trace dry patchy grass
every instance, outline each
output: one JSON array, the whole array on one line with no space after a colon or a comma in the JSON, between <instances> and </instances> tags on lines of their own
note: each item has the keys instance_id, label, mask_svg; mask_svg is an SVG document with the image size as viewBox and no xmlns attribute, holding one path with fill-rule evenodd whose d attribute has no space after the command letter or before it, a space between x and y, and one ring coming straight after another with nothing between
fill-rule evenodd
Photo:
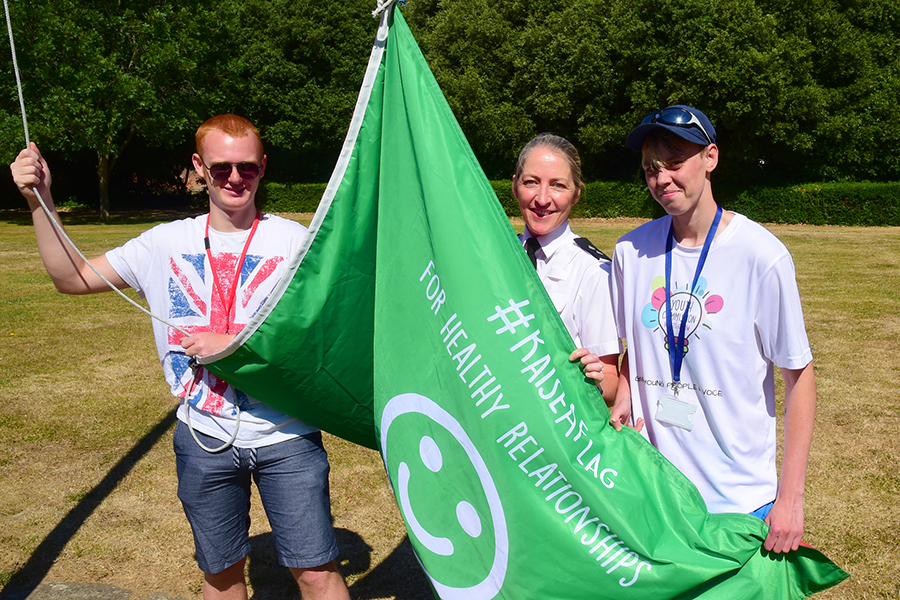
<instances>
[{"instance_id":1,"label":"dry patchy grass","mask_svg":"<svg viewBox=\"0 0 900 600\"><path fill-rule=\"evenodd\" d=\"M195 566L190 531L178 501L171 444L174 402L161 378L146 317L112 294L75 298L55 294L37 256L28 222L20 213L0 214L0 442L4 450L0 457L0 588L33 585L40 581L100 582L133 590L137 599L154 592L189 598L198 596L201 578ZM900 364L895 355L900 337L900 229L770 226L793 252L811 341L815 349L819 394L819 409L807 485L807 540L853 574L850 580L816 597L831 600L897 598L900 593L900 476L896 465L900 459ZM332 466L332 504L342 552L340 563L354 598L431 598L430 592L405 540L405 533L378 454L326 435ZM253 544L248 570L254 598L298 598L293 582L273 561L268 524L255 497L251 533ZM87 255L100 253L170 215L122 218L110 225L75 223L69 229ZM642 220L578 220L573 228L610 254L615 240ZM294 217L308 223L309 215Z\"/></svg>"}]
</instances>

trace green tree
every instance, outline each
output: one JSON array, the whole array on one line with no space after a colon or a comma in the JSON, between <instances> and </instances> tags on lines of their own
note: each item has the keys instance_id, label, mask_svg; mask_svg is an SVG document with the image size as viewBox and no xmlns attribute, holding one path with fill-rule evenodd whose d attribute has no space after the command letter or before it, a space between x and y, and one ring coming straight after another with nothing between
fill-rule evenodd
<instances>
[{"instance_id":1,"label":"green tree","mask_svg":"<svg viewBox=\"0 0 900 600\"><path fill-rule=\"evenodd\" d=\"M448 100L488 176L509 177L519 148L534 134L551 130L572 140L582 152L589 179L631 179L638 174L636 157L622 145L629 129L651 109L677 102L697 105L715 121L724 153L717 179L772 183L813 178L895 180L900 169L900 113L895 108L900 92L900 5L893 0L413 0L402 8ZM137 137L142 148L157 149L186 141L199 121L216 112L238 112L257 123L268 145L272 178L288 181L325 180L335 161L353 110L375 29L371 0L327 4L301 0L77 0L10 0L33 135L43 148L80 156L86 151L95 153L102 215L108 210L108 179L124 149ZM0 100L0 143L6 161L21 147L21 126L9 63L1 63L0 74L9 85Z\"/></svg>"},{"instance_id":2,"label":"green tree","mask_svg":"<svg viewBox=\"0 0 900 600\"><path fill-rule=\"evenodd\" d=\"M517 97L515 80L517 70L528 62L521 54L518 41L528 21L528 14L520 9L521 3L508 0L473 0L459 1L417 0L407 5L404 14L432 70L473 149L489 177L498 178L510 175L518 149L530 138L538 127L521 98Z\"/></svg>"},{"instance_id":3,"label":"green tree","mask_svg":"<svg viewBox=\"0 0 900 600\"><path fill-rule=\"evenodd\" d=\"M279 160L270 160L270 174L281 180L299 180L324 179L330 174L338 155L352 115L378 22L370 15L375 3L370 0L353 0L337 3L324 3L307 0L235 0L223 7L230 21L229 58L223 69L226 79L217 107L221 111L238 112L247 116L258 126L269 148L279 154Z\"/></svg>"},{"instance_id":4,"label":"green tree","mask_svg":"<svg viewBox=\"0 0 900 600\"><path fill-rule=\"evenodd\" d=\"M655 108L675 103L691 104L703 110L716 125L725 156L720 168L726 174L759 172L759 164L780 163L796 152L810 149L814 144L814 130L826 107L827 97L812 75L811 57L815 48L808 39L780 31L779 16L762 10L755 2L746 0L680 0L673 2L639 0L622 4L615 33L620 45L622 58L620 66L627 80L626 92L632 109L624 116L630 125Z\"/></svg>"},{"instance_id":5,"label":"green tree","mask_svg":"<svg viewBox=\"0 0 900 600\"><path fill-rule=\"evenodd\" d=\"M219 75L210 71L216 49L210 44L220 37L216 20L209 18L210 3L203 0L134 0L127 2L112 0L11 0L10 7L22 73L27 109L34 140L47 149L75 152L87 149L95 153L101 218L109 219L109 180L119 158L136 135L161 147L180 141L194 128L206 102L205 93ZM10 93L0 125L8 145L16 108Z\"/></svg>"},{"instance_id":6,"label":"green tree","mask_svg":"<svg viewBox=\"0 0 900 600\"><path fill-rule=\"evenodd\" d=\"M808 153L809 169L814 175L826 179L896 180L900 169L900 119L896 107L900 92L900 4L883 0L835 1L831 0L809 0L780 3L771 1L781 11L783 26L797 36L803 36L812 41L816 51L811 55L812 74L826 94L827 104L814 133L816 143Z\"/></svg>"},{"instance_id":7,"label":"green tree","mask_svg":"<svg viewBox=\"0 0 900 600\"><path fill-rule=\"evenodd\" d=\"M507 176L520 144L539 131L552 130L571 139L582 151L588 176L607 178L633 177L636 160L622 145L629 129L650 110L673 103L690 103L704 110L716 124L725 154L718 176L743 181L801 179L810 177L896 179L900 158L900 118L893 108L900 90L900 4L884 0L442 0L418 0L409 4L406 15L455 113L489 175Z\"/></svg>"}]
</instances>

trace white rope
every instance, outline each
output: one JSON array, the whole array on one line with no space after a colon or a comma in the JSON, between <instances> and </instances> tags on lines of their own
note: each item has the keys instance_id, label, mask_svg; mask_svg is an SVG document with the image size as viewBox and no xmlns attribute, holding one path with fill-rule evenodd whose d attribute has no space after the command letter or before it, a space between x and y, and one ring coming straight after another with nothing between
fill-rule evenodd
<instances>
[{"instance_id":1,"label":"white rope","mask_svg":"<svg viewBox=\"0 0 900 600\"><path fill-rule=\"evenodd\" d=\"M190 416L191 408L189 400L190 395L193 390L193 384L189 390L186 386L183 404L184 412L187 426L192 436L199 447L205 451L212 454L219 453L231 447L237 436L241 421L241 410L236 397L234 404L236 410L234 431L229 440L225 441L222 445L216 448L211 448L202 443L192 425ZM196 366L192 360L192 366L193 376L191 380L191 385L196 379L196 371L194 370Z\"/></svg>"},{"instance_id":2,"label":"white rope","mask_svg":"<svg viewBox=\"0 0 900 600\"><path fill-rule=\"evenodd\" d=\"M111 282L85 257L65 231L60 222L55 218L35 186L32 186L32 190L50 221L58 233L68 245L107 286L133 305L149 316L178 331L186 336L190 335L187 331L154 314L127 296ZM10 15L7 0L3 0L4 11L6 20L12 58L25 137L26 148L30 148L30 138L24 101L23 90L18 66ZM227 449L232 445L237 436L241 418L241 410L239 405L235 402L236 415L234 432L230 439L218 448L209 448L202 443L191 425L189 395L186 389L183 403L187 424L192 436L197 444L204 450L211 453L217 453ZM192 370L196 368L196 364L192 362Z\"/></svg>"},{"instance_id":3,"label":"white rope","mask_svg":"<svg viewBox=\"0 0 900 600\"><path fill-rule=\"evenodd\" d=\"M62 226L53 216L50 210L35 187L31 188L35 194L49 219L56 229L58 233L62 236L70 247L105 284L127 301L152 318L157 320L168 326L173 328L186 335L190 335L187 331L154 314L130 298L105 277L100 272L85 256L75 245Z\"/></svg>"},{"instance_id":4,"label":"white rope","mask_svg":"<svg viewBox=\"0 0 900 600\"><path fill-rule=\"evenodd\" d=\"M14 42L9 11L8 8L7 0L3 0L5 14L14 69L15 76L17 84L18 95L26 142L26 147L30 146L30 139L26 115L23 95Z\"/></svg>"}]
</instances>

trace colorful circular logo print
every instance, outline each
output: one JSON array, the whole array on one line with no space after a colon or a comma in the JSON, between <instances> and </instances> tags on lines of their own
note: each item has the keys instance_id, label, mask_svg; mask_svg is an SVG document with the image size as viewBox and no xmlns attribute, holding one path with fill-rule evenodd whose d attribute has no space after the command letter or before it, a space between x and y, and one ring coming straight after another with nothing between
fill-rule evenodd
<instances>
[{"instance_id":1,"label":"colorful circular logo print","mask_svg":"<svg viewBox=\"0 0 900 600\"><path fill-rule=\"evenodd\" d=\"M444 409L426 396L410 393L396 396L387 403L381 417L381 441L382 453L400 505L401 512L413 537L417 555L440 597L446 600L487 600L496 596L503 584L507 570L509 547L506 521L497 489L484 461L460 423ZM494 556L489 568L472 559L477 556Z\"/></svg>"}]
</instances>

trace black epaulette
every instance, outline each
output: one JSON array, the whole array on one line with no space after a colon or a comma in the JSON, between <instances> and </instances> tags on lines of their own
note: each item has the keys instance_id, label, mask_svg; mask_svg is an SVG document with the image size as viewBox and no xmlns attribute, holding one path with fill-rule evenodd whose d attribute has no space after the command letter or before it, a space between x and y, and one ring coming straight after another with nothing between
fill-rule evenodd
<instances>
[{"instance_id":1,"label":"black epaulette","mask_svg":"<svg viewBox=\"0 0 900 600\"><path fill-rule=\"evenodd\" d=\"M574 241L580 248L595 258L599 260L611 261L611 259L604 253L593 245L591 241L583 237L577 237Z\"/></svg>"}]
</instances>

